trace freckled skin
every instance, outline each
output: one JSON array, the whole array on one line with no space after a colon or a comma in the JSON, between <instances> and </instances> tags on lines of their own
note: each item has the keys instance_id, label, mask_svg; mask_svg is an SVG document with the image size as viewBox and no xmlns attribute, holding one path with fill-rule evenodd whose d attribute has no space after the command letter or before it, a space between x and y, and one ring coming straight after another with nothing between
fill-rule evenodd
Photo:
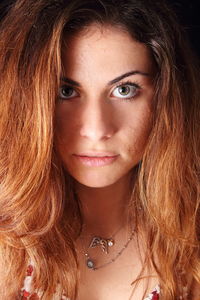
<instances>
[{"instance_id":1,"label":"freckled skin","mask_svg":"<svg viewBox=\"0 0 200 300\"><path fill-rule=\"evenodd\" d=\"M70 99L65 98L61 87L59 95L62 100L58 100L56 107L56 125L55 129L57 149L65 168L75 180L75 189L81 204L81 210L84 226L84 233L82 238L76 240L76 248L78 255L80 274L77 299L97 299L114 300L129 299L132 291L131 285L129 285L142 269L143 245L140 245L140 254L134 238L125 251L113 264L94 272L86 268L82 249L87 249L89 243L88 236L96 236L109 237L120 228L115 246L110 249L110 257L115 257L116 252L120 251L130 235L129 228L127 221L128 213L126 209L130 198L129 183L131 170L141 160L151 129L151 115L154 91L153 81L154 67L150 53L144 45L135 41L124 31L115 27L100 27L92 24L88 29L66 40L66 45L62 51L63 72L62 77L70 79L79 83L78 87L72 86L71 93L67 94L71 89L66 89L67 83L62 80L61 85ZM110 164L99 167L84 165L73 155L91 151L102 152L108 152L118 155L117 159ZM140 282L133 295L133 299L142 299L144 292L145 283L149 284L150 292L156 285L158 281L155 275ZM134 70L139 71L149 75L133 74L115 83L107 84L118 77ZM100 266L106 259L95 247L91 253ZM127 99L117 86L130 90L128 94L131 99Z\"/></svg>"},{"instance_id":2,"label":"freckled skin","mask_svg":"<svg viewBox=\"0 0 200 300\"><path fill-rule=\"evenodd\" d=\"M149 52L146 46L132 39L129 34L118 28L112 27L99 28L97 25L91 25L88 29L67 40L67 44L63 51L63 63L64 69L63 76L72 79L80 84L80 87L73 87L75 91L73 98L59 100L56 107L56 131L58 151L65 167L72 176L80 183L89 187L105 187L111 185L128 176L131 170L142 158L144 150L151 128L151 110L153 99L154 88L153 83L153 63ZM80 163L73 155L88 151L105 152L110 152L119 156L113 163L100 167L86 166ZM119 82L108 86L108 82L119 76L133 70L138 70L149 75L148 76L139 74L132 75L122 80L124 85L128 81L137 84L140 88L136 90L136 95L130 100L123 99L116 88ZM67 84L61 81L61 85Z\"/></svg>"}]
</instances>

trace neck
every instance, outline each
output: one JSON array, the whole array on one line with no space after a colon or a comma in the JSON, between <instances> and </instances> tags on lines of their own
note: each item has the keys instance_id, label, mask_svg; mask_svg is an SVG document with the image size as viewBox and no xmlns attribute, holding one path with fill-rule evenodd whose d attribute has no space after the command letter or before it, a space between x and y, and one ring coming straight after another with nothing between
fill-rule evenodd
<instances>
[{"instance_id":1,"label":"neck","mask_svg":"<svg viewBox=\"0 0 200 300\"><path fill-rule=\"evenodd\" d=\"M76 183L75 187L79 200L81 204L81 210L83 218L84 227L83 230L84 234L98 234L104 236L111 234L115 231L121 226L127 224L127 209L130 197L130 175L128 175L112 185L100 188L93 188L85 186L79 183Z\"/></svg>"}]
</instances>

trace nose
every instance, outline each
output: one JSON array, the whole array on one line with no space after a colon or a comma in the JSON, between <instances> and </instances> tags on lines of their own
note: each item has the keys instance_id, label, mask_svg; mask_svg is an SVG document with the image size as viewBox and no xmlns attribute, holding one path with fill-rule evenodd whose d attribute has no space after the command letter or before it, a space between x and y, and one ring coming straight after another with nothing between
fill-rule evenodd
<instances>
[{"instance_id":1,"label":"nose","mask_svg":"<svg viewBox=\"0 0 200 300\"><path fill-rule=\"evenodd\" d=\"M108 139L112 137L116 130L116 127L114 123L113 117L113 113L110 105L101 99L97 99L100 101L87 101L82 108L80 119L81 124L80 127L80 134L82 137L90 139L92 141L97 141L104 140Z\"/></svg>"}]
</instances>

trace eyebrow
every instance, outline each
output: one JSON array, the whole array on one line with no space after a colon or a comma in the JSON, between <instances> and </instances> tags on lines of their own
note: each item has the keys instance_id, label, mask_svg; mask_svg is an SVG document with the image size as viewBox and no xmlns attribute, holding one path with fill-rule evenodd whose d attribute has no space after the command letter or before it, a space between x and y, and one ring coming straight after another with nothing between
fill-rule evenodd
<instances>
[{"instance_id":1,"label":"eyebrow","mask_svg":"<svg viewBox=\"0 0 200 300\"><path fill-rule=\"evenodd\" d=\"M118 82L123 79L132 75L139 75L146 76L150 76L150 74L148 73L137 70L133 70L133 71L128 72L119 76L112 80L108 82L108 85L111 85ZM61 79L62 81L74 86L79 87L81 86L80 83L76 81L66 77L61 77Z\"/></svg>"}]
</instances>

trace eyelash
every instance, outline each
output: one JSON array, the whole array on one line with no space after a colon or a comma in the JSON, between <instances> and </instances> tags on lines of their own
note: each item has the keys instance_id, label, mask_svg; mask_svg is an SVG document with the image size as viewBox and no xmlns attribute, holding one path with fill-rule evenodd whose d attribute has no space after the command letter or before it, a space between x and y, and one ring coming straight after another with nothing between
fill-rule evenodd
<instances>
[{"instance_id":1,"label":"eyelash","mask_svg":"<svg viewBox=\"0 0 200 300\"><path fill-rule=\"evenodd\" d=\"M129 81L122 81L120 82L119 82L117 86L114 87L111 93L111 94L118 88L129 85L136 88L136 94L135 92L134 96L126 98L120 97L115 97L119 99L119 101L132 101L138 94L142 87L140 83L139 85L135 80L135 82ZM61 90L63 88L71 88L75 91L76 91L72 86L68 85L62 85L60 89ZM73 97L65 98L60 95L59 94L59 98L64 101L65 100L69 100L73 99Z\"/></svg>"},{"instance_id":2,"label":"eyelash","mask_svg":"<svg viewBox=\"0 0 200 300\"><path fill-rule=\"evenodd\" d=\"M119 101L130 101L134 100L134 99L138 94L139 92L142 88L141 84L137 83L139 82L133 81L135 82L129 81L122 81L120 82L119 82L117 86L115 86L112 92L112 94L114 90L120 87L128 85L132 86L136 88L136 92L134 96L127 98L119 98L121 97L117 98L121 100Z\"/></svg>"}]
</instances>

